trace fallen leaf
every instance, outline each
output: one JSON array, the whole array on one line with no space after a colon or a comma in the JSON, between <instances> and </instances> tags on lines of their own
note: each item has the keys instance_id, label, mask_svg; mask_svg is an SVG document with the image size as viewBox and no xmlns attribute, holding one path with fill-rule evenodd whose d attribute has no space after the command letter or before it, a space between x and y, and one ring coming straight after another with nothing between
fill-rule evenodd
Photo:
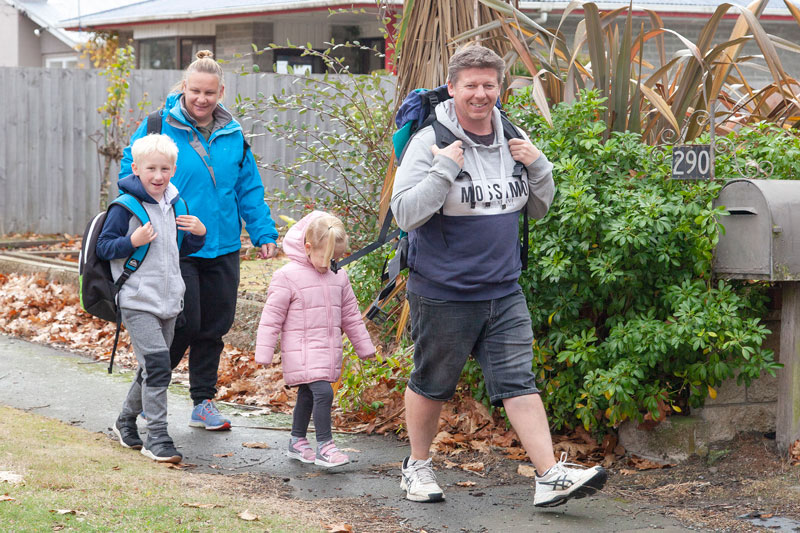
<instances>
[{"instance_id":1,"label":"fallen leaf","mask_svg":"<svg viewBox=\"0 0 800 533\"><path fill-rule=\"evenodd\" d=\"M536 472L535 467L529 464L520 464L517 469L517 473L525 477L532 478L536 476Z\"/></svg>"},{"instance_id":2,"label":"fallen leaf","mask_svg":"<svg viewBox=\"0 0 800 533\"><path fill-rule=\"evenodd\" d=\"M16 501L16 499L12 497L11 497L7 494L3 494L5 495L0 495L0 501Z\"/></svg>"},{"instance_id":3,"label":"fallen leaf","mask_svg":"<svg viewBox=\"0 0 800 533\"><path fill-rule=\"evenodd\" d=\"M257 521L259 520L259 516L252 513L248 510L246 510L237 514L238 517L243 520L248 521Z\"/></svg>"},{"instance_id":4,"label":"fallen leaf","mask_svg":"<svg viewBox=\"0 0 800 533\"><path fill-rule=\"evenodd\" d=\"M456 482L455 485L462 487L471 487L476 485L477 484L473 481L463 481L459 482Z\"/></svg>"},{"instance_id":5,"label":"fallen leaf","mask_svg":"<svg viewBox=\"0 0 800 533\"><path fill-rule=\"evenodd\" d=\"M232 452L226 452L228 453L213 454L214 457L220 457L218 458L225 457L230 457L234 455L234 453Z\"/></svg>"},{"instance_id":6,"label":"fallen leaf","mask_svg":"<svg viewBox=\"0 0 800 533\"><path fill-rule=\"evenodd\" d=\"M637 471L636 470L626 469L620 469L619 472L620 474L625 475L632 475L637 473Z\"/></svg>"},{"instance_id":7,"label":"fallen leaf","mask_svg":"<svg viewBox=\"0 0 800 533\"><path fill-rule=\"evenodd\" d=\"M353 528L350 524L340 523L342 524L324 525L324 526L328 532L333 533L353 533Z\"/></svg>"},{"instance_id":8,"label":"fallen leaf","mask_svg":"<svg viewBox=\"0 0 800 533\"><path fill-rule=\"evenodd\" d=\"M60 531L65 529L65 526L60 524L58 525L53 526L52 531Z\"/></svg>"},{"instance_id":9,"label":"fallen leaf","mask_svg":"<svg viewBox=\"0 0 800 533\"><path fill-rule=\"evenodd\" d=\"M267 408L263 408L257 410L244 412L235 414L238 416L247 418L250 417L260 416L264 415L271 414L273 411Z\"/></svg>"},{"instance_id":10,"label":"fallen leaf","mask_svg":"<svg viewBox=\"0 0 800 533\"><path fill-rule=\"evenodd\" d=\"M261 449L265 449L270 448L268 444L264 442L245 442L241 444L243 447Z\"/></svg>"},{"instance_id":11,"label":"fallen leaf","mask_svg":"<svg viewBox=\"0 0 800 533\"><path fill-rule=\"evenodd\" d=\"M481 473L485 470L485 466L483 462L475 462L471 463L467 463L460 465L460 468L464 470L477 473Z\"/></svg>"},{"instance_id":12,"label":"fallen leaf","mask_svg":"<svg viewBox=\"0 0 800 533\"><path fill-rule=\"evenodd\" d=\"M9 471L0 471L0 482L5 482L13 484L23 483L23 476Z\"/></svg>"},{"instance_id":13,"label":"fallen leaf","mask_svg":"<svg viewBox=\"0 0 800 533\"><path fill-rule=\"evenodd\" d=\"M361 453L361 450L360 450L353 448L343 448L339 451L353 453Z\"/></svg>"},{"instance_id":14,"label":"fallen leaf","mask_svg":"<svg viewBox=\"0 0 800 533\"><path fill-rule=\"evenodd\" d=\"M181 505L182 507L197 508L204 508L202 509L213 508L222 507L221 505L213 503L182 503Z\"/></svg>"},{"instance_id":15,"label":"fallen leaf","mask_svg":"<svg viewBox=\"0 0 800 533\"><path fill-rule=\"evenodd\" d=\"M60 515L67 515L67 514L79 516L85 516L89 514L87 512L68 509L54 509L49 512L54 513Z\"/></svg>"},{"instance_id":16,"label":"fallen leaf","mask_svg":"<svg viewBox=\"0 0 800 533\"><path fill-rule=\"evenodd\" d=\"M659 463L652 461L633 455L629 459L629 464L639 470L662 469L676 466L675 464L665 463Z\"/></svg>"},{"instance_id":17,"label":"fallen leaf","mask_svg":"<svg viewBox=\"0 0 800 533\"><path fill-rule=\"evenodd\" d=\"M522 461L527 460L528 456L524 448L518 447L510 447L505 450L507 458L514 460Z\"/></svg>"}]
</instances>

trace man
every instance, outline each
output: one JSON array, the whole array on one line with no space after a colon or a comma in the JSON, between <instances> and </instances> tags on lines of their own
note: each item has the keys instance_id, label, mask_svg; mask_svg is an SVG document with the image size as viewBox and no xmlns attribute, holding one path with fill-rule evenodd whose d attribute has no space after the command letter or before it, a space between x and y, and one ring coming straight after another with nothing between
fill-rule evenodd
<instances>
[{"instance_id":1,"label":"man","mask_svg":"<svg viewBox=\"0 0 800 533\"><path fill-rule=\"evenodd\" d=\"M532 370L532 326L524 296L518 282L521 271L518 216L523 208L534 218L543 218L555 196L551 162L526 138L506 140L497 103L506 65L496 53L477 44L458 51L449 62L447 87L451 98L435 106L436 119L458 139L444 149L436 147L433 127L422 128L410 141L396 176L391 206L399 226L409 233L408 263L410 270L407 286L415 348L414 366L405 395L406 421L412 453L403 461L401 486L410 500L427 502L445 499L431 466L430 446L437 431L442 404L453 396L462 369L470 353L480 363L491 402L503 408L537 471L534 506L549 507L592 494L604 486L607 475L601 467L586 468L555 460L547 419ZM522 182L512 174L516 160L524 165Z\"/></svg>"}]
</instances>

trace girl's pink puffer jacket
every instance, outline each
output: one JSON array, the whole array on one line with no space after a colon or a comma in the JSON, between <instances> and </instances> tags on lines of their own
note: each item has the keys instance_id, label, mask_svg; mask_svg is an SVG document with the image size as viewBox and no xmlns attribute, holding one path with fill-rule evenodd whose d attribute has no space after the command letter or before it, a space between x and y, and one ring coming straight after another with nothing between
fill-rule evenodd
<instances>
[{"instance_id":1,"label":"girl's pink puffer jacket","mask_svg":"<svg viewBox=\"0 0 800 533\"><path fill-rule=\"evenodd\" d=\"M258 330L255 357L256 362L266 365L271 364L278 336L281 333L281 354L284 378L287 385L296 385L317 381L336 382L341 375L342 359L342 332L346 333L360 358L365 359L374 355L375 349L362 319L355 296L345 271L319 273L307 257L304 246L306 229L310 221L325 214L315 210L291 227L283 241L283 249L291 261L275 272L269 285L267 300L262 313Z\"/></svg>"}]
</instances>

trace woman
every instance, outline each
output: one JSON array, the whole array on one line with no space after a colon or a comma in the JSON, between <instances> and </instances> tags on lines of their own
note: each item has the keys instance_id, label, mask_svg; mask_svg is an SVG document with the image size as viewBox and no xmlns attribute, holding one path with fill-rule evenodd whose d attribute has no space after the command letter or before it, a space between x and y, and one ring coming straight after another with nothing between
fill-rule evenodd
<instances>
[{"instance_id":1,"label":"woman","mask_svg":"<svg viewBox=\"0 0 800 533\"><path fill-rule=\"evenodd\" d=\"M259 257L266 259L275 257L277 232L264 197L264 190L254 158L245 142L240 125L220 103L224 94L223 71L211 52L206 50L197 52L196 58L186 69L182 80L168 96L161 114L161 133L172 137L179 149L176 173L172 180L189 206L190 212L201 220L207 229L206 242L201 251L181 259L181 272L186 285L183 319L179 319L170 351L171 365L175 369L189 347L190 394L195 406L189 425L210 430L230 429L230 421L221 416L214 403L220 355L223 347L222 337L233 324L239 280L239 251L243 218L253 246L260 247ZM121 165L120 178L132 173L130 144L125 150ZM132 136L131 143L148 133L146 121Z\"/></svg>"}]
</instances>

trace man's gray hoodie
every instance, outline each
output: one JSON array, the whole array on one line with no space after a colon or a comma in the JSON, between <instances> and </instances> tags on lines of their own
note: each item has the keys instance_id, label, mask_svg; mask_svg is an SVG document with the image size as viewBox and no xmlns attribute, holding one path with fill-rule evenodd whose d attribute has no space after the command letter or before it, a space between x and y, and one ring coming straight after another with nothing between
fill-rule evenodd
<instances>
[{"instance_id":1,"label":"man's gray hoodie","mask_svg":"<svg viewBox=\"0 0 800 533\"><path fill-rule=\"evenodd\" d=\"M474 142L464 131L457 120L453 100L448 100L435 107L436 119L462 141L465 175L453 160L441 155L434 157L430 147L435 144L435 134L432 127L423 128L410 141L395 178L391 207L399 226L409 233L408 263L410 268L408 291L425 297L455 301L477 301L503 297L519 289L518 279L521 271L519 232L519 212L525 207L532 218L543 218L554 198L553 166L542 153L526 170L521 181L513 177L514 163L504 136L499 109L493 109L494 144L487 146Z\"/></svg>"}]
</instances>

